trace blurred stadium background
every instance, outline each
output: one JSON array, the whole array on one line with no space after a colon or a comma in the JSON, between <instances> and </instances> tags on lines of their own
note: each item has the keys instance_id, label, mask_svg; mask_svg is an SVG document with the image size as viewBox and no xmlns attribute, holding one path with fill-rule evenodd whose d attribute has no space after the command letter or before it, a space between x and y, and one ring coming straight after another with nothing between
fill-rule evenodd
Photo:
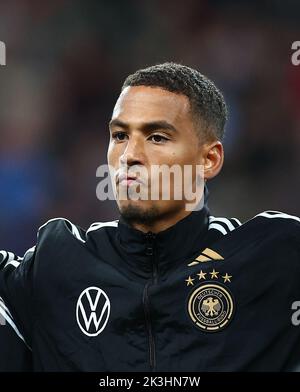
<instances>
[{"instance_id":1,"label":"blurred stadium background","mask_svg":"<svg viewBox=\"0 0 300 392\"><path fill-rule=\"evenodd\" d=\"M37 228L48 219L63 216L84 227L90 226L91 222L116 219L118 215L113 202L99 202L96 197L96 168L106 161L108 134L107 124L124 78L138 68L169 60L178 61L196 68L214 80L223 91L230 110L230 115L225 142L226 161L223 172L209 184L211 212L216 216L221 215L235 216L245 220L264 210L273 209L300 215L300 68L291 64L291 43L300 39L300 1L239 1L105 0L48 0L0 0L0 40L5 42L7 47L7 65L0 70L0 247L22 253L35 242Z\"/></svg>"}]
</instances>

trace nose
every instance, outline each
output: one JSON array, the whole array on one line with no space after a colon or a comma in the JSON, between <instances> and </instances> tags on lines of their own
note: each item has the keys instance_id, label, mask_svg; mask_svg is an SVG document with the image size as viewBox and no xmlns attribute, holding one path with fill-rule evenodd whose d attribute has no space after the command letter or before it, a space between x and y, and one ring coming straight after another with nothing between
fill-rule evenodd
<instances>
[{"instance_id":1,"label":"nose","mask_svg":"<svg viewBox=\"0 0 300 392\"><path fill-rule=\"evenodd\" d=\"M123 153L120 157L120 163L123 167L125 165L130 166L140 164L138 165L143 165L144 163L145 157L143 143L141 140L132 138L127 141L126 147Z\"/></svg>"}]
</instances>

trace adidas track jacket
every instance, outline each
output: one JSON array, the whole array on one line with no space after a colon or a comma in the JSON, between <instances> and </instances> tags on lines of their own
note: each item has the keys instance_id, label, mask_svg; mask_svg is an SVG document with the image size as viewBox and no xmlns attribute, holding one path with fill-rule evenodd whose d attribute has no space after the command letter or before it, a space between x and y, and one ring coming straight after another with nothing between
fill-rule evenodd
<instances>
[{"instance_id":1,"label":"adidas track jacket","mask_svg":"<svg viewBox=\"0 0 300 392\"><path fill-rule=\"evenodd\" d=\"M279 371L300 371L300 327L297 323L297 304L300 300L300 219L280 212L264 212L243 224L236 219L212 217L206 205L202 210L194 212L168 229L157 234L139 232L122 221L95 223L86 232L65 219L53 219L39 229L37 244L21 258L5 251L0 252L0 311L7 324L0 327L0 370L68 371Z\"/></svg>"}]
</instances>

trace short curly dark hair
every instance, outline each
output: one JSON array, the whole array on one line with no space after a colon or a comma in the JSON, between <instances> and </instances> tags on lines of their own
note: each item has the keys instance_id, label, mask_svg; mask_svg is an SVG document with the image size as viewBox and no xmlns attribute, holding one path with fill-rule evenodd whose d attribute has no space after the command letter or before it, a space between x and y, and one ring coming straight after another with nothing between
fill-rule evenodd
<instances>
[{"instance_id":1,"label":"short curly dark hair","mask_svg":"<svg viewBox=\"0 0 300 392\"><path fill-rule=\"evenodd\" d=\"M224 130L227 117L227 110L225 101L223 95L211 80L196 70L187 66L172 62L167 62L138 70L127 77L122 87L122 90L129 86L145 86L158 87L174 93L182 94L188 97L193 115L197 121L197 128L199 136L203 139L203 131L205 138L222 140L224 136Z\"/></svg>"}]
</instances>

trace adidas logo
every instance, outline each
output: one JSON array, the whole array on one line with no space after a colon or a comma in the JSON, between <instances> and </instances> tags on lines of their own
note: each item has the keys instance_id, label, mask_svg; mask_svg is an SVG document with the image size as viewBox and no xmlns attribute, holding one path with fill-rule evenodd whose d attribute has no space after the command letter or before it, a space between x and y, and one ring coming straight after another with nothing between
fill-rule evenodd
<instances>
[{"instance_id":1,"label":"adidas logo","mask_svg":"<svg viewBox=\"0 0 300 392\"><path fill-rule=\"evenodd\" d=\"M220 254L209 248L206 248L194 261L187 265L189 266L189 267L197 265L200 263L206 262L209 261L220 261L225 259L220 255Z\"/></svg>"}]
</instances>

